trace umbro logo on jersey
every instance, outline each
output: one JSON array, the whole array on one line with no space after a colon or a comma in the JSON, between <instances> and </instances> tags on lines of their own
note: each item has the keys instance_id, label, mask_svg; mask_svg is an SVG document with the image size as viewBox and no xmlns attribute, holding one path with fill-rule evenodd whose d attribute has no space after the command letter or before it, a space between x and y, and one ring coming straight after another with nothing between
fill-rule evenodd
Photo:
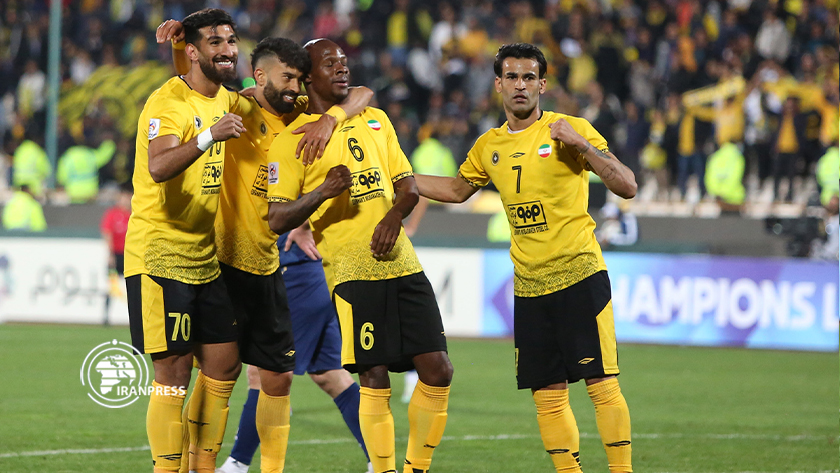
<instances>
[{"instance_id":1,"label":"umbro logo on jersey","mask_svg":"<svg viewBox=\"0 0 840 473\"><path fill-rule=\"evenodd\" d=\"M354 126L346 126L339 130L341 132L346 132L354 128Z\"/></svg>"},{"instance_id":2,"label":"umbro logo on jersey","mask_svg":"<svg viewBox=\"0 0 840 473\"><path fill-rule=\"evenodd\" d=\"M518 152L510 155L511 158L517 158L521 157L525 155L526 154L522 152Z\"/></svg>"},{"instance_id":3,"label":"umbro logo on jersey","mask_svg":"<svg viewBox=\"0 0 840 473\"><path fill-rule=\"evenodd\" d=\"M594 358L585 358L578 361L578 364L580 364L584 365L594 361Z\"/></svg>"},{"instance_id":4,"label":"umbro logo on jersey","mask_svg":"<svg viewBox=\"0 0 840 473\"><path fill-rule=\"evenodd\" d=\"M285 353L285 356L289 357L294 356L295 352L295 350L290 350L289 352Z\"/></svg>"},{"instance_id":5,"label":"umbro logo on jersey","mask_svg":"<svg viewBox=\"0 0 840 473\"><path fill-rule=\"evenodd\" d=\"M194 116L194 123L197 130L200 130L202 127L203 123L200 117L198 116Z\"/></svg>"}]
</instances>

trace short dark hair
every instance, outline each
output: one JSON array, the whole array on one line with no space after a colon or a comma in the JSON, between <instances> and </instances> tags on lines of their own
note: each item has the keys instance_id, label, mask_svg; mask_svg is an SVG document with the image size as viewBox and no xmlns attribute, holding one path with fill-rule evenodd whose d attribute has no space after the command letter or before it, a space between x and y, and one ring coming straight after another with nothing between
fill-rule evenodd
<instances>
[{"instance_id":1,"label":"short dark hair","mask_svg":"<svg viewBox=\"0 0 840 473\"><path fill-rule=\"evenodd\" d=\"M193 13L183 19L182 24L184 31L186 43L194 44L201 39L200 29L206 27L210 27L214 28L223 25L228 25L236 32L236 26L230 14L224 10L207 8Z\"/></svg>"},{"instance_id":2,"label":"short dark hair","mask_svg":"<svg viewBox=\"0 0 840 473\"><path fill-rule=\"evenodd\" d=\"M526 43L514 43L502 45L497 52L494 63L494 71L497 77L502 77L502 64L505 59L511 57L518 59L532 59L538 62L539 66L539 78L542 79L547 71L547 62L543 54L540 49L532 44Z\"/></svg>"},{"instance_id":3,"label":"short dark hair","mask_svg":"<svg viewBox=\"0 0 840 473\"><path fill-rule=\"evenodd\" d=\"M252 52L251 59L252 68L256 69L258 61L265 57L274 56L280 61L306 75L311 71L311 59L309 53L301 46L295 42L289 39L280 37L269 37L260 41Z\"/></svg>"}]
</instances>

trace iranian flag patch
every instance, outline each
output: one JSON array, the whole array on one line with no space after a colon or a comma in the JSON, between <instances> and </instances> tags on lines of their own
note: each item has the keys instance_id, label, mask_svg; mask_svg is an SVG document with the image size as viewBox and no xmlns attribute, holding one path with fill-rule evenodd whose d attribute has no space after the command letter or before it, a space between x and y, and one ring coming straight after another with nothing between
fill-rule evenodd
<instances>
[{"instance_id":1,"label":"iranian flag patch","mask_svg":"<svg viewBox=\"0 0 840 473\"><path fill-rule=\"evenodd\" d=\"M538 149L538 153L540 157L545 158L551 155L551 146L548 144L542 144Z\"/></svg>"},{"instance_id":2,"label":"iranian flag patch","mask_svg":"<svg viewBox=\"0 0 840 473\"><path fill-rule=\"evenodd\" d=\"M376 131L380 130L382 126L381 123L376 120L369 120L367 123L369 127L375 131Z\"/></svg>"}]
</instances>

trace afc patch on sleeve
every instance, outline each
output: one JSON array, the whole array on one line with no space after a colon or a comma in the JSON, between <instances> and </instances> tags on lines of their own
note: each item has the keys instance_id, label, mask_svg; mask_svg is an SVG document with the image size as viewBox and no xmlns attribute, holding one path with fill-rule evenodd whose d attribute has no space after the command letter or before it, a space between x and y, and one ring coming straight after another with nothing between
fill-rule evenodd
<instances>
[{"instance_id":1,"label":"afc patch on sleeve","mask_svg":"<svg viewBox=\"0 0 840 473\"><path fill-rule=\"evenodd\" d=\"M268 166L268 185L276 184L279 182L278 175L278 162L270 162Z\"/></svg>"},{"instance_id":2,"label":"afc patch on sleeve","mask_svg":"<svg viewBox=\"0 0 840 473\"><path fill-rule=\"evenodd\" d=\"M157 137L159 133L160 129L160 119L156 118L150 119L148 134L148 139L151 140Z\"/></svg>"}]
</instances>

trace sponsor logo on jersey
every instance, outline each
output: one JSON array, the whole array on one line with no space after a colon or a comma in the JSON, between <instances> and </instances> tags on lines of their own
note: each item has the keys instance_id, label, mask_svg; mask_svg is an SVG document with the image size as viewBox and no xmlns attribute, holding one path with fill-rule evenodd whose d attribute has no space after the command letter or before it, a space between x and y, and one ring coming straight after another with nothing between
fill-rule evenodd
<instances>
[{"instance_id":1,"label":"sponsor logo on jersey","mask_svg":"<svg viewBox=\"0 0 840 473\"><path fill-rule=\"evenodd\" d=\"M159 133L160 129L160 119L156 118L151 118L150 120L148 134L148 139L151 140L157 137Z\"/></svg>"},{"instance_id":2,"label":"sponsor logo on jersey","mask_svg":"<svg viewBox=\"0 0 840 473\"><path fill-rule=\"evenodd\" d=\"M517 152L510 155L511 158L518 158L524 156L525 153L521 152Z\"/></svg>"},{"instance_id":3,"label":"sponsor logo on jersey","mask_svg":"<svg viewBox=\"0 0 840 473\"><path fill-rule=\"evenodd\" d=\"M279 181L279 177L278 162L270 162L268 166L268 185L277 184Z\"/></svg>"},{"instance_id":4,"label":"sponsor logo on jersey","mask_svg":"<svg viewBox=\"0 0 840 473\"><path fill-rule=\"evenodd\" d=\"M384 189L382 185L382 176L378 167L373 167L357 172L351 173L352 183L350 190L350 203L356 205L378 197L384 196Z\"/></svg>"},{"instance_id":5,"label":"sponsor logo on jersey","mask_svg":"<svg viewBox=\"0 0 840 473\"><path fill-rule=\"evenodd\" d=\"M552 149L551 151L551 146L548 144L542 144L538 149L538 155L543 158L546 158L551 155Z\"/></svg>"},{"instance_id":6,"label":"sponsor logo on jersey","mask_svg":"<svg viewBox=\"0 0 840 473\"><path fill-rule=\"evenodd\" d=\"M251 194L261 197L265 197L267 191L268 173L268 167L264 165L260 165L255 178L251 192Z\"/></svg>"},{"instance_id":7,"label":"sponsor logo on jersey","mask_svg":"<svg viewBox=\"0 0 840 473\"><path fill-rule=\"evenodd\" d=\"M543 207L540 201L530 201L528 202L511 204L507 206L509 221L514 228L514 235L526 234L543 232L548 230L548 226L545 217Z\"/></svg>"},{"instance_id":8,"label":"sponsor logo on jersey","mask_svg":"<svg viewBox=\"0 0 840 473\"><path fill-rule=\"evenodd\" d=\"M220 159L219 161L207 162L204 167L202 178L202 195L215 194L220 193L221 185L221 179L223 171L223 161Z\"/></svg>"},{"instance_id":9,"label":"sponsor logo on jersey","mask_svg":"<svg viewBox=\"0 0 840 473\"><path fill-rule=\"evenodd\" d=\"M376 120L369 120L367 123L369 127L375 131L376 131L380 130L382 126L381 123Z\"/></svg>"},{"instance_id":10,"label":"sponsor logo on jersey","mask_svg":"<svg viewBox=\"0 0 840 473\"><path fill-rule=\"evenodd\" d=\"M203 123L200 117L198 116L194 116L194 121L195 127L198 131L199 130L202 128Z\"/></svg>"},{"instance_id":11,"label":"sponsor logo on jersey","mask_svg":"<svg viewBox=\"0 0 840 473\"><path fill-rule=\"evenodd\" d=\"M491 157L491 162L494 166L497 165L500 159L499 152L495 150L494 150Z\"/></svg>"}]
</instances>

